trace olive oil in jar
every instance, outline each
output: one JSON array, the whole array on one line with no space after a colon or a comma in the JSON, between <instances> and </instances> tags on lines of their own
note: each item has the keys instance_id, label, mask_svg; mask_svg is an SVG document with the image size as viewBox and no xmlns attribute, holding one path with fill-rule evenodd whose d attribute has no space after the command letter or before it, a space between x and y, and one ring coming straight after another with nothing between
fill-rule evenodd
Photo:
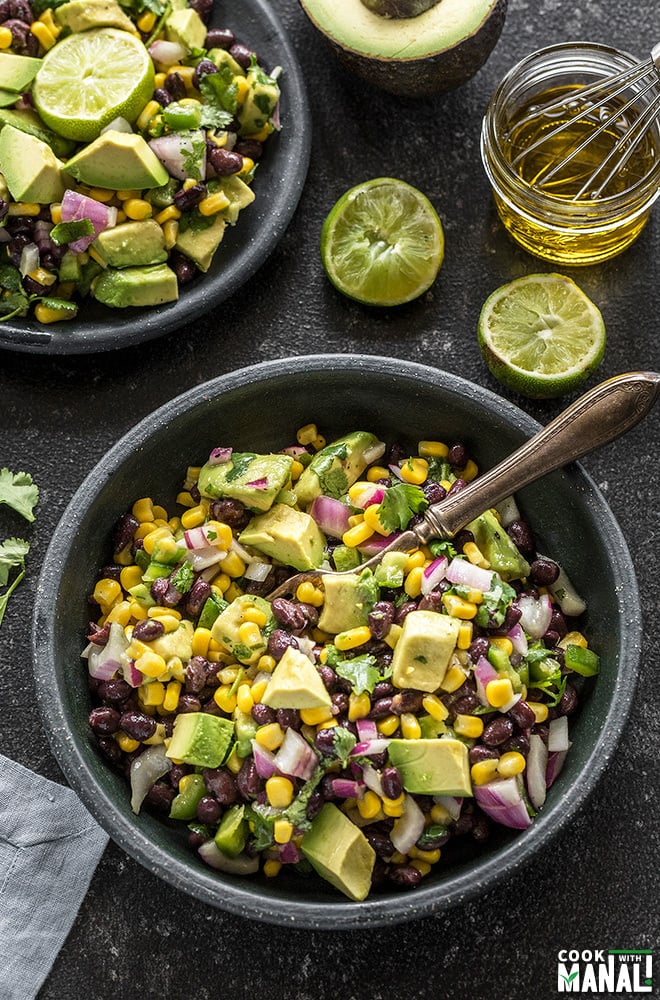
<instances>
[{"instance_id":1,"label":"olive oil in jar","mask_svg":"<svg viewBox=\"0 0 660 1000\"><path fill-rule=\"evenodd\" d=\"M631 94L614 94L604 107L597 108L579 93L583 86L565 80L573 61L577 79L590 67L597 77L606 77L622 68L621 61L631 58L605 47L577 43L566 46L553 46L530 57L511 71L495 94L487 111L482 134L482 157L493 188L498 213L507 230L527 251L545 259L572 265L589 264L611 257L625 249L641 233L660 188L660 134L654 122L640 131L640 138L626 159L625 153L643 105L623 109ZM623 147L614 150L623 137Z\"/></svg>"}]
</instances>

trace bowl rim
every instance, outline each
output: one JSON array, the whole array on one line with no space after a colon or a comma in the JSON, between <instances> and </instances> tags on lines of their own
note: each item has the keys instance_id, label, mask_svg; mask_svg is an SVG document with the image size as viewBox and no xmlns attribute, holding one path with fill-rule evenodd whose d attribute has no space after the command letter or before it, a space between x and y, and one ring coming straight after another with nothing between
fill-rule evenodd
<instances>
[{"instance_id":1,"label":"bowl rim","mask_svg":"<svg viewBox=\"0 0 660 1000\"><path fill-rule=\"evenodd\" d=\"M268 184L259 191L259 171L256 180L256 201L251 207L250 230L242 240L240 220L235 245L233 228L229 227L225 242L231 246L223 259L220 253L207 274L201 274L193 284L183 288L177 301L160 306L119 309L98 306L103 317L86 317L84 307L73 321L45 326L30 317L0 324L0 349L35 354L75 355L100 353L134 346L163 336L191 323L235 294L257 271L272 253L283 236L294 214L303 191L310 160L312 135L311 114L303 71L290 38L274 5L267 0L243 0L244 12L237 15L237 20L249 18L258 25L263 38L263 57L270 61L271 51L266 49L265 38L273 48L272 57L282 63L282 106L283 130L272 136L270 142L277 145L272 157L278 168L269 167ZM256 49L262 47L259 39L248 39Z\"/></svg>"},{"instance_id":2,"label":"bowl rim","mask_svg":"<svg viewBox=\"0 0 660 1000\"><path fill-rule=\"evenodd\" d=\"M476 897L516 870L561 830L594 790L615 750L631 707L639 670L642 624L637 583L627 543L613 514L591 477L577 462L572 465L585 488L583 499L601 519L603 543L609 557L615 556L620 576L616 594L621 612L626 606L627 627L621 634L620 663L607 713L593 748L580 774L563 796L541 812L529 828L498 849L461 872L451 872L444 883L421 886L412 893L396 895L396 906L390 897L374 897L358 904L340 899L335 903L264 897L239 885L222 882L215 872L196 871L192 886L182 864L133 825L134 817L127 812L118 812L111 796L97 785L86 759L90 750L70 729L61 690L56 686L54 601L60 578L60 569L74 540L86 503L101 492L116 468L155 431L194 407L201 406L229 390L302 371L373 372L422 380L496 408L508 425L530 437L541 425L510 401L462 377L425 364L365 354L318 354L270 360L234 370L188 390L149 414L118 440L91 470L73 496L54 531L37 584L32 636L32 653L38 705L48 733L51 749L67 781L114 841L143 866L173 886L203 901L242 917L279 925L295 925L311 929L355 929L403 922L439 913Z\"/></svg>"}]
</instances>

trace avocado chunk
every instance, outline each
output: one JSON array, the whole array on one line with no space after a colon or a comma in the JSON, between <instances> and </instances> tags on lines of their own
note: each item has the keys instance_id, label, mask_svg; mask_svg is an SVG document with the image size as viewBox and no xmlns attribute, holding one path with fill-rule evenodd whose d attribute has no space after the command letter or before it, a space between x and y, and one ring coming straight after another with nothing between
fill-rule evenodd
<instances>
[{"instance_id":1,"label":"avocado chunk","mask_svg":"<svg viewBox=\"0 0 660 1000\"><path fill-rule=\"evenodd\" d=\"M412 611L405 617L401 634L395 647L392 662L392 683L399 688L410 688L433 693L442 683L451 657L455 649L459 630L459 621L446 615L426 610Z\"/></svg>"},{"instance_id":2,"label":"avocado chunk","mask_svg":"<svg viewBox=\"0 0 660 1000\"><path fill-rule=\"evenodd\" d=\"M391 739L388 749L390 763L398 769L405 790L412 793L464 797L472 795L468 749L467 745L461 741L453 738L446 737L435 739Z\"/></svg>"},{"instance_id":3,"label":"avocado chunk","mask_svg":"<svg viewBox=\"0 0 660 1000\"><path fill-rule=\"evenodd\" d=\"M82 32L93 28L112 27L134 33L135 27L133 23L115 0L69 0L54 9L54 18L61 26L72 32Z\"/></svg>"},{"instance_id":4,"label":"avocado chunk","mask_svg":"<svg viewBox=\"0 0 660 1000\"><path fill-rule=\"evenodd\" d=\"M76 145L70 140L60 136L51 129L47 128L38 115L30 109L23 109L7 108L0 111L0 129L5 125L9 125L21 131L34 136L49 146L57 157L61 159L69 157Z\"/></svg>"},{"instance_id":5,"label":"avocado chunk","mask_svg":"<svg viewBox=\"0 0 660 1000\"><path fill-rule=\"evenodd\" d=\"M140 221L126 222L101 232L92 245L94 249L107 266L120 268L122 267L157 264L167 260L168 254L164 244L164 235L161 226L151 218Z\"/></svg>"},{"instance_id":6,"label":"avocado chunk","mask_svg":"<svg viewBox=\"0 0 660 1000\"><path fill-rule=\"evenodd\" d=\"M274 709L283 708L307 709L331 706L331 698L315 666L306 655L299 650L289 646L273 671L262 698L262 703Z\"/></svg>"},{"instance_id":7,"label":"avocado chunk","mask_svg":"<svg viewBox=\"0 0 660 1000\"><path fill-rule=\"evenodd\" d=\"M309 506L317 496L322 494L335 498L340 498L359 477L369 463L373 461L383 453L380 449L381 444L374 434L362 431L355 431L340 438L318 451L297 481L295 491L300 506Z\"/></svg>"},{"instance_id":8,"label":"avocado chunk","mask_svg":"<svg viewBox=\"0 0 660 1000\"><path fill-rule=\"evenodd\" d=\"M228 66L231 72L232 76L245 76L245 71L230 54L227 50L218 48L212 48L207 52L207 56L220 70L224 65Z\"/></svg>"},{"instance_id":9,"label":"avocado chunk","mask_svg":"<svg viewBox=\"0 0 660 1000\"><path fill-rule=\"evenodd\" d=\"M344 67L364 80L389 92L407 97L426 96L451 89L470 79L485 62L499 38L506 14L507 0L442 0L429 6L428 0L345 0L340 5L334 0L300 0L303 10L327 42ZM382 16L390 12L395 16Z\"/></svg>"},{"instance_id":10,"label":"avocado chunk","mask_svg":"<svg viewBox=\"0 0 660 1000\"><path fill-rule=\"evenodd\" d=\"M249 831L248 821L245 817L245 806L241 804L231 807L223 816L214 838L216 846L226 855L233 858L238 856L244 850Z\"/></svg>"},{"instance_id":11,"label":"avocado chunk","mask_svg":"<svg viewBox=\"0 0 660 1000\"><path fill-rule=\"evenodd\" d=\"M212 626L212 638L244 664L249 665L255 663L266 650L267 642L263 634L259 640L252 646L248 647L241 639L239 632L241 625L247 621L246 612L251 609L256 609L263 612L267 617L266 631L272 626L273 618L269 602L256 595L242 594L229 604L216 618Z\"/></svg>"},{"instance_id":12,"label":"avocado chunk","mask_svg":"<svg viewBox=\"0 0 660 1000\"><path fill-rule=\"evenodd\" d=\"M212 217L212 223L204 228L198 228L193 224L179 225L176 242L176 249L193 261L199 270L205 273L209 270L214 255L224 236L226 225L226 220L220 212Z\"/></svg>"},{"instance_id":13,"label":"avocado chunk","mask_svg":"<svg viewBox=\"0 0 660 1000\"><path fill-rule=\"evenodd\" d=\"M285 454L273 454L261 455L254 453L245 453L233 452L229 461L214 465L208 462L201 468L198 481L198 487L202 496L212 499L229 498L239 500L252 510L263 511L269 510L278 494L289 483L293 458Z\"/></svg>"},{"instance_id":14,"label":"avocado chunk","mask_svg":"<svg viewBox=\"0 0 660 1000\"><path fill-rule=\"evenodd\" d=\"M266 74L257 64L247 70L246 79L249 87L238 114L241 135L248 135L259 132L269 121L274 112L280 97L280 92L276 80Z\"/></svg>"},{"instance_id":15,"label":"avocado chunk","mask_svg":"<svg viewBox=\"0 0 660 1000\"><path fill-rule=\"evenodd\" d=\"M373 869L376 857L375 852L360 829L336 806L331 803L326 803L313 821L310 830L302 837L301 846L304 855L318 874L353 901L360 901L366 898L370 890Z\"/></svg>"},{"instance_id":16,"label":"avocado chunk","mask_svg":"<svg viewBox=\"0 0 660 1000\"><path fill-rule=\"evenodd\" d=\"M490 568L501 576L503 580L519 579L527 577L530 571L530 566L491 510L487 510L467 525L467 530L472 532L476 544L490 564Z\"/></svg>"},{"instance_id":17,"label":"avocado chunk","mask_svg":"<svg viewBox=\"0 0 660 1000\"><path fill-rule=\"evenodd\" d=\"M324 555L325 539L318 526L310 515L282 503L276 503L270 510L253 518L238 538L241 543L255 548L274 559L301 571L317 568L323 560Z\"/></svg>"},{"instance_id":18,"label":"avocado chunk","mask_svg":"<svg viewBox=\"0 0 660 1000\"><path fill-rule=\"evenodd\" d=\"M13 92L15 101L19 94L27 90L41 64L41 60L33 57L5 52L0 52L0 88Z\"/></svg>"},{"instance_id":19,"label":"avocado chunk","mask_svg":"<svg viewBox=\"0 0 660 1000\"><path fill-rule=\"evenodd\" d=\"M189 661L192 656L192 644L194 628L190 621L183 619L177 628L150 641L149 645L154 652L162 656L166 662L175 657L181 659L184 663Z\"/></svg>"},{"instance_id":20,"label":"avocado chunk","mask_svg":"<svg viewBox=\"0 0 660 1000\"><path fill-rule=\"evenodd\" d=\"M204 49L207 31L206 27L200 17L194 9L188 7L181 9L175 9L166 17L165 24L166 37L168 41L178 42L190 52L196 49Z\"/></svg>"},{"instance_id":21,"label":"avocado chunk","mask_svg":"<svg viewBox=\"0 0 660 1000\"><path fill-rule=\"evenodd\" d=\"M238 218L240 211L250 205L255 199L255 195L253 191L241 178L236 175L230 175L220 179L218 189L222 191L229 200L230 204L223 210L222 215L230 225L234 225Z\"/></svg>"},{"instance_id":22,"label":"avocado chunk","mask_svg":"<svg viewBox=\"0 0 660 1000\"><path fill-rule=\"evenodd\" d=\"M155 266L141 267L128 267L121 269L108 269L99 274L92 283L91 290L92 296L98 301L106 305L119 308L135 306L154 306L178 300L178 285L175 272L163 263Z\"/></svg>"},{"instance_id":23,"label":"avocado chunk","mask_svg":"<svg viewBox=\"0 0 660 1000\"><path fill-rule=\"evenodd\" d=\"M50 147L41 139L6 124L0 132L0 168L12 197L15 201L48 204L61 201L65 190L65 181L62 171L63 164L58 160Z\"/></svg>"},{"instance_id":24,"label":"avocado chunk","mask_svg":"<svg viewBox=\"0 0 660 1000\"><path fill-rule=\"evenodd\" d=\"M147 143L140 135L109 129L71 158L65 165L66 171L77 180L90 186L116 190L140 190L163 186L168 180L168 173Z\"/></svg>"},{"instance_id":25,"label":"avocado chunk","mask_svg":"<svg viewBox=\"0 0 660 1000\"><path fill-rule=\"evenodd\" d=\"M318 626L323 631L334 634L367 624L369 615L380 594L379 588L371 571L367 569L358 575L354 573L334 576L329 575L323 576L323 586L325 595Z\"/></svg>"},{"instance_id":26,"label":"avocado chunk","mask_svg":"<svg viewBox=\"0 0 660 1000\"><path fill-rule=\"evenodd\" d=\"M234 725L230 720L203 712L192 712L178 715L175 719L173 733L165 754L172 760L178 760L195 766L213 768L219 767L225 759L234 734Z\"/></svg>"}]
</instances>

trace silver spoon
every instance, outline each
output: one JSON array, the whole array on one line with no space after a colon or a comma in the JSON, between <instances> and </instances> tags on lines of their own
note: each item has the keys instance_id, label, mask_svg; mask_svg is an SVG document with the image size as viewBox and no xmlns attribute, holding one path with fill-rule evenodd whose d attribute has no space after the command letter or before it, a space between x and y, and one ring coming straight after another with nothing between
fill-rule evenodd
<instances>
[{"instance_id":1,"label":"silver spoon","mask_svg":"<svg viewBox=\"0 0 660 1000\"><path fill-rule=\"evenodd\" d=\"M541 430L501 462L460 491L427 509L420 523L401 534L379 553L349 572L353 573L376 567L387 552L411 550L433 538L451 538L473 519L508 496L545 475L591 452L623 435L648 414L660 393L660 374L652 372L632 372L616 376L598 385L580 397ZM268 600L294 593L300 583L309 580L316 582L326 575L346 575L346 572L319 569L297 573L266 596Z\"/></svg>"}]
</instances>

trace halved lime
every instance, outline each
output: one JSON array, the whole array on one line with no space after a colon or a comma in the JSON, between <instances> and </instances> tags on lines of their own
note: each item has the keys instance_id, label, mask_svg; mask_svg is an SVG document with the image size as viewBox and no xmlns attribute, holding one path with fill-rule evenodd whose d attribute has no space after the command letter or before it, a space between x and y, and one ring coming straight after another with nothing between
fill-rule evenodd
<instances>
[{"instance_id":1,"label":"halved lime","mask_svg":"<svg viewBox=\"0 0 660 1000\"><path fill-rule=\"evenodd\" d=\"M325 220L321 235L321 257L328 277L341 292L363 304L388 307L411 301L427 290L436 278L444 256L444 236L441 222L429 199L414 187L400 180L391 178L376 178L363 183L347 191L336 203Z\"/></svg>"},{"instance_id":2,"label":"halved lime","mask_svg":"<svg viewBox=\"0 0 660 1000\"><path fill-rule=\"evenodd\" d=\"M154 67L148 52L139 38L126 31L110 28L102 28L68 35L47 52L36 75L32 93L35 105L44 122L60 135L82 142L94 140L106 124L120 116L133 123L152 95L154 87Z\"/></svg>"},{"instance_id":3,"label":"halved lime","mask_svg":"<svg viewBox=\"0 0 660 1000\"><path fill-rule=\"evenodd\" d=\"M484 359L492 374L501 382L522 395L533 398L554 397L570 391L584 381L602 360L606 341L605 326L599 309L570 278L557 273L527 275L502 286L490 295L483 305L478 324L478 341Z\"/></svg>"}]
</instances>

